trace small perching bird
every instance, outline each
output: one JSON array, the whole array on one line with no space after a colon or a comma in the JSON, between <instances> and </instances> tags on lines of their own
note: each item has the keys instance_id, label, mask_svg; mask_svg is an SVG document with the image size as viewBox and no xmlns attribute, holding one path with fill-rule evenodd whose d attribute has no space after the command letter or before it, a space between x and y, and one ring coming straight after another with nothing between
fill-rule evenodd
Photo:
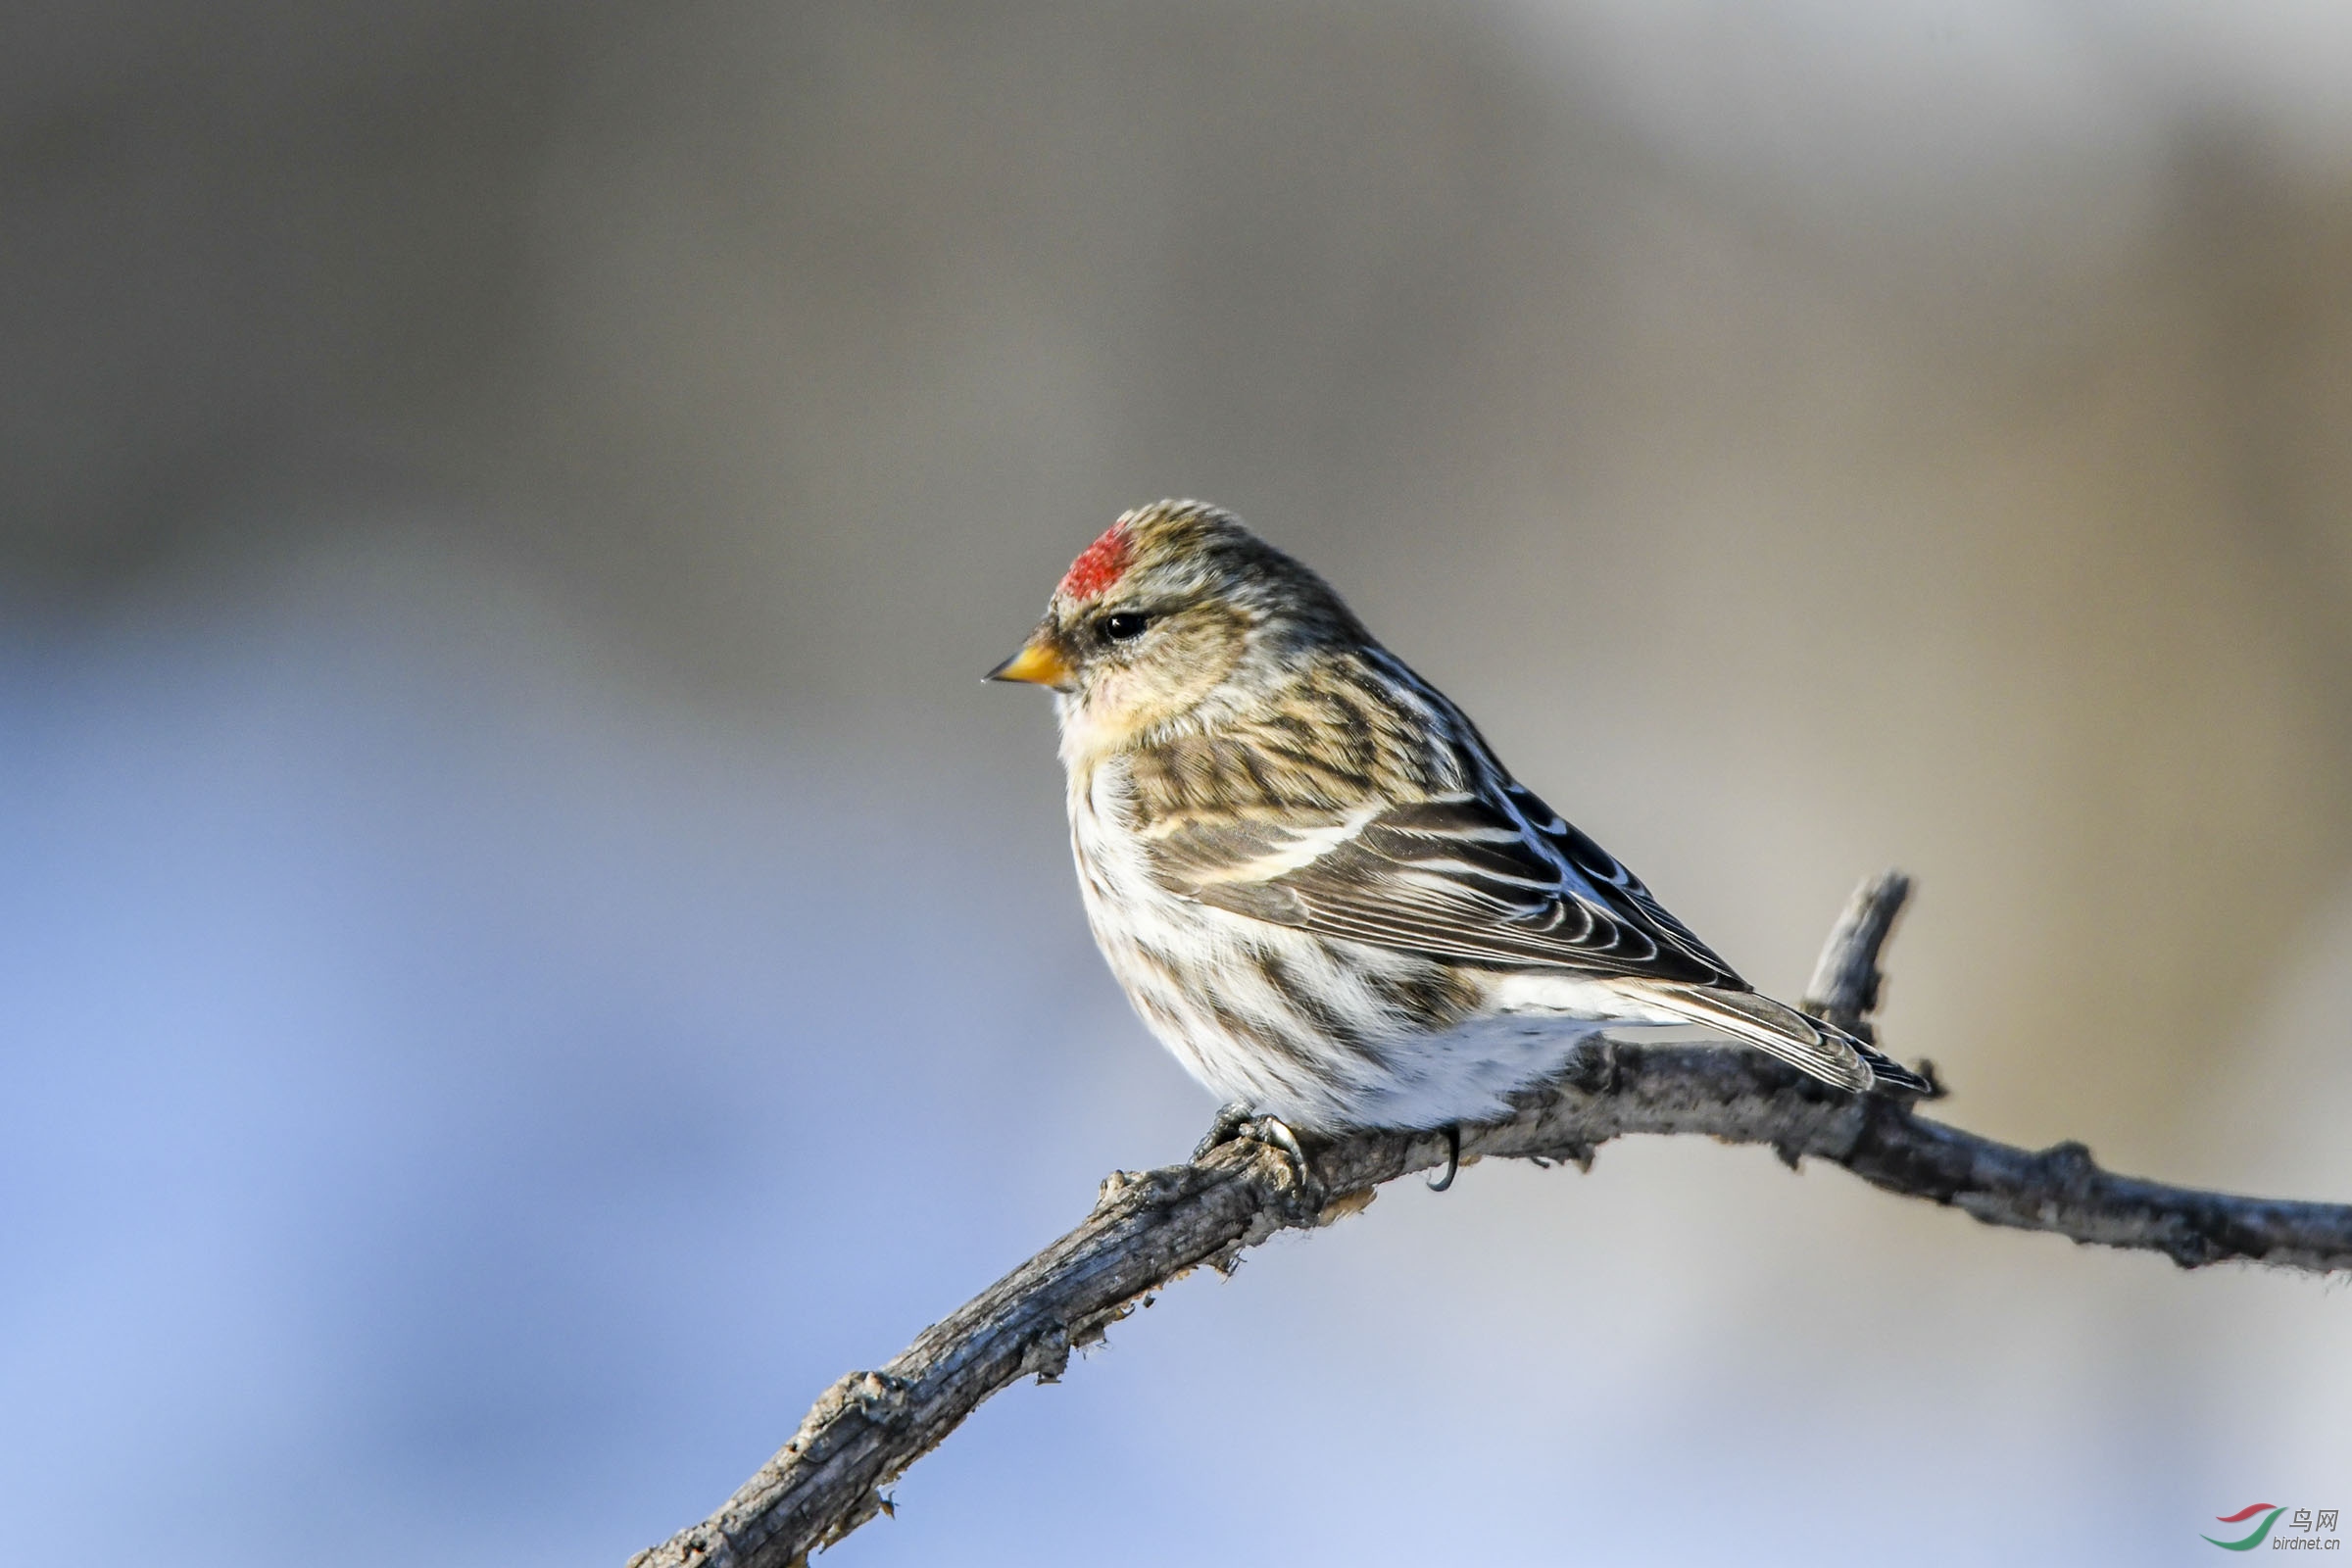
<instances>
[{"instance_id":1,"label":"small perching bird","mask_svg":"<svg viewBox=\"0 0 2352 1568\"><path fill-rule=\"evenodd\" d=\"M1072 564L1027 644L990 675L1054 690L1073 843L1086 909L1101 950L1143 1019L1186 1067L1228 1103L1211 1140L1256 1118L1303 1130L1453 1128L1505 1113L1504 1095L1558 1074L1582 1040L1612 1024L1696 1024L1762 1050L1828 1083L1859 1093L1883 1082L1924 1092L1927 1082L1844 1032L1754 991L1611 857L1510 776L1461 710L1382 647L1319 576L1206 504L1166 501L1126 514Z\"/></svg>"}]
</instances>

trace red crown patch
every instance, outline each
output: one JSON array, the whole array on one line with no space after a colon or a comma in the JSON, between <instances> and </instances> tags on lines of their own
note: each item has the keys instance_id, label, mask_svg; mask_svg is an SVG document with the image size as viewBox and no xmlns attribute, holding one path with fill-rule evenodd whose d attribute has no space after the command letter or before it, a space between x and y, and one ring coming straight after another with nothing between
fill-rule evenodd
<instances>
[{"instance_id":1,"label":"red crown patch","mask_svg":"<svg viewBox=\"0 0 2352 1568\"><path fill-rule=\"evenodd\" d=\"M1059 592L1075 599L1089 599L1108 589L1124 574L1130 565L1132 543L1126 524L1115 523L1076 558L1059 585Z\"/></svg>"}]
</instances>

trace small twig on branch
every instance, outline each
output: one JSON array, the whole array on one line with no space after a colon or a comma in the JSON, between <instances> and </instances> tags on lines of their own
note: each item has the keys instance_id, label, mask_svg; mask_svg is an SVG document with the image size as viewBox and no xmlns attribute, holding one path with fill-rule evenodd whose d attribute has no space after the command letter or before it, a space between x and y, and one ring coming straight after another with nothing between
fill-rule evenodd
<instances>
[{"instance_id":1,"label":"small twig on branch","mask_svg":"<svg viewBox=\"0 0 2352 1568\"><path fill-rule=\"evenodd\" d=\"M793 1439L709 1519L633 1557L628 1568L790 1568L890 1506L883 1490L996 1392L1023 1376L1056 1380L1074 1349L1096 1342L1148 1294L1204 1263L1228 1271L1241 1251L1287 1228L1324 1225L1364 1206L1377 1185L1445 1162L1444 1135L1371 1132L1308 1146L1317 1187L1338 1197L1318 1209L1306 1203L1286 1161L1257 1143L1228 1143L1198 1163L1106 1177L1093 1211L1079 1226L925 1333L881 1370L849 1374L820 1396ZM1626 1134L1703 1134L1728 1143L1768 1145L1793 1167L1806 1154L1838 1164L1881 1189L1956 1207L1988 1224L2051 1232L2082 1243L2161 1252L2185 1269L2233 1259L2315 1273L2352 1268L2352 1206L2236 1197L2109 1174L2076 1142L2031 1152L1916 1116L1910 1096L1855 1097L1827 1088L1757 1053L1728 1047L1601 1045L1581 1052L1561 1081L1522 1097L1510 1120L1463 1130L1463 1154L1590 1162L1599 1145ZM1848 1030L1866 1029L1882 984L1878 958L1911 884L1893 871L1864 884L1834 930L1808 991L1808 1004Z\"/></svg>"},{"instance_id":2,"label":"small twig on branch","mask_svg":"<svg viewBox=\"0 0 2352 1568\"><path fill-rule=\"evenodd\" d=\"M1828 936L1800 1007L1876 1045L1873 1017L1880 1005L1883 977L1878 960L1913 887L1909 875L1891 868L1864 881L1856 890Z\"/></svg>"}]
</instances>

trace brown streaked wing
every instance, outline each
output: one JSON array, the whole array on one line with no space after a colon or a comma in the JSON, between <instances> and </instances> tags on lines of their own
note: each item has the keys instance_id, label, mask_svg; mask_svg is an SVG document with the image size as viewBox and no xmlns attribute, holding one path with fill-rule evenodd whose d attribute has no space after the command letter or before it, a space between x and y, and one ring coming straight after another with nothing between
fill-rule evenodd
<instances>
[{"instance_id":1,"label":"brown streaked wing","mask_svg":"<svg viewBox=\"0 0 2352 1568\"><path fill-rule=\"evenodd\" d=\"M1235 871L1266 853L1258 833L1178 829L1156 836L1152 851L1155 873L1171 891L1245 916L1450 961L1504 967L1547 967L1708 985L1742 986L1734 971L1660 908L1631 873L1523 792L1528 816L1551 831L1536 835L1498 802L1467 794L1396 805L1380 810L1307 862L1261 880L1216 875L1216 861ZM1310 829L1293 835L1296 844L1317 835Z\"/></svg>"}]
</instances>

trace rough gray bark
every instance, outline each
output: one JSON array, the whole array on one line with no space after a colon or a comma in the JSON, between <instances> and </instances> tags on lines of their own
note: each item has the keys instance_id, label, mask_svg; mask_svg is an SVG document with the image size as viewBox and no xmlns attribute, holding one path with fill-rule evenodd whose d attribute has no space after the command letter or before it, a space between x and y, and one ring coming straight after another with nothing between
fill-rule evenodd
<instances>
[{"instance_id":1,"label":"rough gray bark","mask_svg":"<svg viewBox=\"0 0 2352 1568\"><path fill-rule=\"evenodd\" d=\"M1075 1229L932 1328L881 1370L850 1373L820 1396L793 1439L709 1519L633 1557L628 1568L787 1568L890 1506L884 1489L996 1391L1024 1376L1057 1379L1074 1349L1094 1342L1151 1293L1203 1263L1226 1270L1241 1251L1285 1228L1323 1225L1363 1207L1378 1184L1445 1162L1444 1136L1369 1133L1308 1146L1313 1187L1303 1192L1286 1161L1257 1144L1227 1144L1200 1162L1105 1178L1092 1213ZM2246 1198L2169 1186L2102 1171L2080 1143L2025 1152L1916 1116L1910 1096L1855 1097L1821 1085L1759 1054L1735 1048L1603 1045L1583 1051L1563 1080L1524 1098L1511 1120L1463 1130L1463 1154L1590 1164L1594 1149L1623 1134L1704 1134L1728 1143L1768 1145L1793 1168L1806 1154L1835 1162L1883 1190L1957 1207L1984 1223L2056 1233L2082 1243L2161 1252L2183 1268L2235 1259L2315 1273L2352 1268L2352 1206ZM1865 1030L1880 988L1879 955L1909 889L1908 879L1892 872L1864 884L1834 930L1808 993L1808 1005L1848 1029Z\"/></svg>"}]
</instances>

